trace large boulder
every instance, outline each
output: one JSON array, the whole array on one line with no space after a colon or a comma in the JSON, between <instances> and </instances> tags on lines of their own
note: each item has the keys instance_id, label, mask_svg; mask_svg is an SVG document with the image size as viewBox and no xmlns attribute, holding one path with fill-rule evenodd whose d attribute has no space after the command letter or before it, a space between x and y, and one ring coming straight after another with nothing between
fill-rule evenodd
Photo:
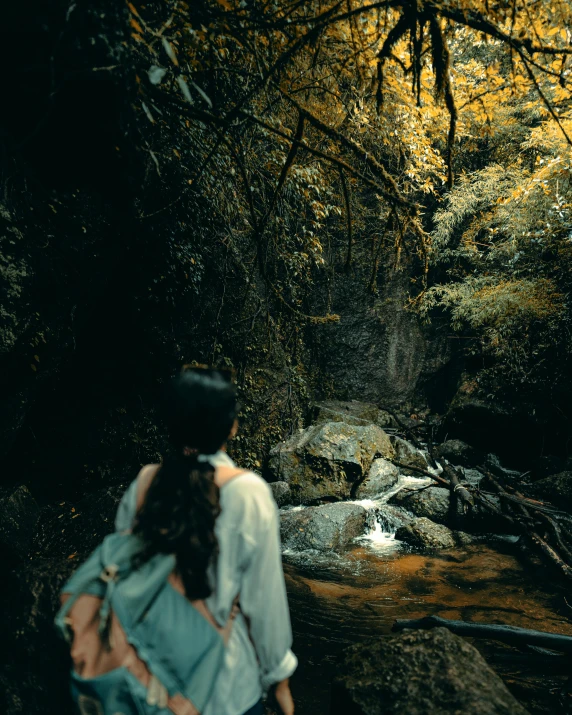
<instances>
[{"instance_id":1,"label":"large boulder","mask_svg":"<svg viewBox=\"0 0 572 715\"><path fill-rule=\"evenodd\" d=\"M394 450L386 433L376 425L370 424L364 426L350 425L340 422L329 422L312 426L273 448L270 453L269 467L277 480L285 481L290 485L293 502L309 503L324 496L334 496L342 499L350 497L352 486L368 473L374 458L380 456L391 459L394 454Z\"/></svg>"},{"instance_id":2,"label":"large boulder","mask_svg":"<svg viewBox=\"0 0 572 715\"><path fill-rule=\"evenodd\" d=\"M440 487L433 487L426 489L422 489L414 492L402 490L390 498L388 503L400 506L408 510L418 517L424 517L441 524L447 524L450 520L450 490ZM457 513L461 515L460 508Z\"/></svg>"},{"instance_id":3,"label":"large boulder","mask_svg":"<svg viewBox=\"0 0 572 715\"><path fill-rule=\"evenodd\" d=\"M398 528L396 532L395 538L411 546L430 549L442 549L453 548L457 546L475 543L475 537L461 531L454 531L441 524L438 524L425 517L421 517L413 520L407 524Z\"/></svg>"},{"instance_id":4,"label":"large boulder","mask_svg":"<svg viewBox=\"0 0 572 715\"><path fill-rule=\"evenodd\" d=\"M4 487L0 492L0 551L12 561L20 560L26 557L31 545L39 516L40 510L34 498L26 486Z\"/></svg>"},{"instance_id":5,"label":"large boulder","mask_svg":"<svg viewBox=\"0 0 572 715\"><path fill-rule=\"evenodd\" d=\"M291 492L290 487L288 483L283 481L278 481L269 484L274 498L278 506L281 507L291 503Z\"/></svg>"},{"instance_id":6,"label":"large boulder","mask_svg":"<svg viewBox=\"0 0 572 715\"><path fill-rule=\"evenodd\" d=\"M407 467L420 468L418 469L427 470L429 465L426 458L422 452L409 442L393 434L390 438L391 443L395 451L395 460L401 465L400 470L402 473L406 473L413 476L419 476L419 472L414 469L408 471Z\"/></svg>"},{"instance_id":7,"label":"large boulder","mask_svg":"<svg viewBox=\"0 0 572 715\"><path fill-rule=\"evenodd\" d=\"M566 471L547 477L538 481L534 485L534 492L536 496L548 500L555 506L561 509L572 511L572 471Z\"/></svg>"},{"instance_id":8,"label":"large boulder","mask_svg":"<svg viewBox=\"0 0 572 715\"><path fill-rule=\"evenodd\" d=\"M316 403L313 407L313 420L315 423L334 422L346 422L344 423L360 426L365 426L369 424L375 424L381 428L390 427L397 427L397 423L390 413L385 411L370 403L360 402L355 400L349 401L328 400Z\"/></svg>"},{"instance_id":9,"label":"large boulder","mask_svg":"<svg viewBox=\"0 0 572 715\"><path fill-rule=\"evenodd\" d=\"M347 649L332 689L331 715L442 715L446 713L460 715L526 715L527 712L508 690L500 678L487 664L475 647L445 628L438 628L428 631L410 631L374 639Z\"/></svg>"},{"instance_id":10,"label":"large boulder","mask_svg":"<svg viewBox=\"0 0 572 715\"><path fill-rule=\"evenodd\" d=\"M294 509L281 513L281 538L283 548L299 551L311 549L322 551L341 551L346 548L353 539L363 534L367 521L367 511L360 505L342 502L303 509Z\"/></svg>"},{"instance_id":11,"label":"large boulder","mask_svg":"<svg viewBox=\"0 0 572 715\"><path fill-rule=\"evenodd\" d=\"M446 459L454 465L458 465L468 467L473 467L482 463L484 459L484 455L478 450L472 447L468 444L458 439L452 439L444 442L436 447L434 452L437 459Z\"/></svg>"},{"instance_id":12,"label":"large boulder","mask_svg":"<svg viewBox=\"0 0 572 715\"><path fill-rule=\"evenodd\" d=\"M365 499L375 497L387 491L396 484L399 478L399 469L390 462L382 458L379 458L374 460L365 479L359 486L355 494L356 499Z\"/></svg>"},{"instance_id":13,"label":"large boulder","mask_svg":"<svg viewBox=\"0 0 572 715\"><path fill-rule=\"evenodd\" d=\"M418 517L425 517L436 523L442 524L450 528L479 533L486 532L503 533L507 532L507 525L501 517L493 514L477 504L465 514L459 499L454 510L451 504L449 489L440 487L432 487L427 489L421 489L414 492L402 490L398 492L389 499L388 503L400 506L408 510ZM497 497L488 497L499 509L500 505Z\"/></svg>"}]
</instances>

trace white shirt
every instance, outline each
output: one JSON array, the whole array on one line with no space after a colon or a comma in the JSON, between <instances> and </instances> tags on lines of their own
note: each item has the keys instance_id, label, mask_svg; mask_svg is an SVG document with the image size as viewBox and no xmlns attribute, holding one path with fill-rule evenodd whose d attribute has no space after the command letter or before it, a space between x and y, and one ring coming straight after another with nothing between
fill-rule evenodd
<instances>
[{"instance_id":1,"label":"white shirt","mask_svg":"<svg viewBox=\"0 0 572 715\"><path fill-rule=\"evenodd\" d=\"M240 611L236 617L226 649L224 664L216 683L213 695L202 715L241 715L257 703L264 691L271 685L291 676L297 667L297 659L291 650L292 634L281 560L278 511L269 486L262 478L252 472L244 472L231 480L220 489L221 513L214 524L220 551L211 572L212 594L207 600L207 606L220 625L227 623L235 597L240 596ZM137 479L126 490L118 509L115 526L118 531L131 529L136 513ZM235 465L225 452L220 451L213 455L201 455L198 459L207 460L216 467Z\"/></svg>"}]
</instances>

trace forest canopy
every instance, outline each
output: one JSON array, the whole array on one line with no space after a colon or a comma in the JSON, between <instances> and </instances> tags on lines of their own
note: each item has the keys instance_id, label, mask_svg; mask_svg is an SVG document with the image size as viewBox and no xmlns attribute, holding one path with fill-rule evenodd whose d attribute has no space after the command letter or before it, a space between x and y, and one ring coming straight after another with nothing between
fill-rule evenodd
<instances>
[{"instance_id":1,"label":"forest canopy","mask_svg":"<svg viewBox=\"0 0 572 715\"><path fill-rule=\"evenodd\" d=\"M269 302L304 323L337 320L326 300L319 311L310 311L307 298L314 281L327 279L332 265L349 272L356 263L370 267L368 286L375 293L380 263L411 271L411 306L428 319L437 314L449 316L453 328L469 338L470 352L483 356L504 383L542 383L563 373L570 339L570 268L572 241L570 210L572 50L572 8L568 2L461 0L445 2L306 2L267 2L212 0L201 3L128 4L132 48L137 58L139 137L160 178L165 163L179 163L182 201L187 191L199 190L214 207L231 254L252 281L254 273L263 281ZM166 147L165 136L173 137L173 124L178 124L176 146Z\"/></svg>"}]
</instances>

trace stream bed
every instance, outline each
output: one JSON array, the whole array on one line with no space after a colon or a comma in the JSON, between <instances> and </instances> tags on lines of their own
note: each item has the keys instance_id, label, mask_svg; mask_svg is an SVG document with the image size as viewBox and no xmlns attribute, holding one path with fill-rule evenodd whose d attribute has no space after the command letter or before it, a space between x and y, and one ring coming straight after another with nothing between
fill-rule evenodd
<instances>
[{"instance_id":1,"label":"stream bed","mask_svg":"<svg viewBox=\"0 0 572 715\"><path fill-rule=\"evenodd\" d=\"M330 699L330 683L336 673L338 656L350 644L389 633L395 619L437 615L444 618L475 622L502 624L572 635L572 599L566 600L566 592L543 567L524 566L512 538L431 553L417 552L395 540L393 533L387 529L381 512L378 522L364 538L357 540L351 549L341 555L310 552L284 553L285 570L294 634L294 649L301 663L291 685L297 702L297 715L328 715ZM557 713L556 693L567 677L562 674L531 672L522 664L518 666L496 661L514 649L484 641L473 641L505 681L516 697L533 713Z\"/></svg>"}]
</instances>

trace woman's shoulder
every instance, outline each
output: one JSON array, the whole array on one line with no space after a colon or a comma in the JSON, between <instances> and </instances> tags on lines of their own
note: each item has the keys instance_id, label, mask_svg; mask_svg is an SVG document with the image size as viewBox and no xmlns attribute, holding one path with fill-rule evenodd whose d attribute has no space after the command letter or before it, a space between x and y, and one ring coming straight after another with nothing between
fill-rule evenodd
<instances>
[{"instance_id":1,"label":"woman's shoulder","mask_svg":"<svg viewBox=\"0 0 572 715\"><path fill-rule=\"evenodd\" d=\"M143 502L148 489L160 465L156 464L149 464L142 467L137 476L131 483L124 493L119 503L115 521L115 529L118 531L127 531L131 529L135 520L137 512L141 506Z\"/></svg>"},{"instance_id":2,"label":"woman's shoulder","mask_svg":"<svg viewBox=\"0 0 572 715\"><path fill-rule=\"evenodd\" d=\"M267 496L271 496L272 492L265 479L256 473L246 469L238 471L225 485L224 489L243 495L253 497L258 495Z\"/></svg>"},{"instance_id":3,"label":"woman's shoulder","mask_svg":"<svg viewBox=\"0 0 572 715\"><path fill-rule=\"evenodd\" d=\"M135 482L137 486L135 487L137 496L136 503L136 509L139 510L143 503L148 490L159 469L160 464L147 464L142 467L137 476Z\"/></svg>"},{"instance_id":4,"label":"woman's shoulder","mask_svg":"<svg viewBox=\"0 0 572 715\"><path fill-rule=\"evenodd\" d=\"M247 519L258 517L259 521L270 521L275 517L276 507L272 492L267 482L259 475L249 470L243 470L227 483L221 490L221 500L223 511L232 512L236 515L240 515Z\"/></svg>"}]
</instances>

